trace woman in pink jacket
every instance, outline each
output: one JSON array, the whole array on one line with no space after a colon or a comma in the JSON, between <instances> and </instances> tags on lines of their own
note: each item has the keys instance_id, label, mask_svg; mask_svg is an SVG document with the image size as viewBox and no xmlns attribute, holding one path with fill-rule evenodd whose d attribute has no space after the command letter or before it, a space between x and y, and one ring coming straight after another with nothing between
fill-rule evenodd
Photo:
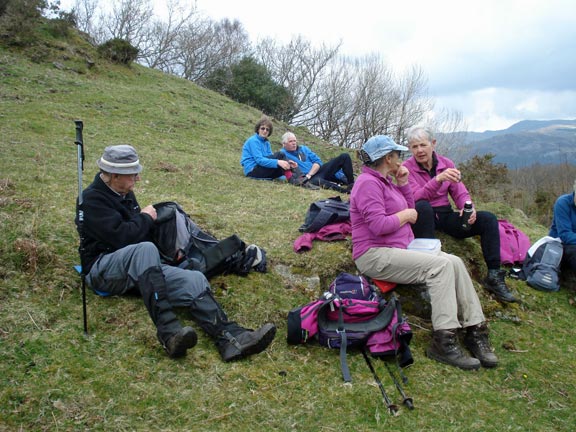
<instances>
[{"instance_id":1,"label":"woman in pink jacket","mask_svg":"<svg viewBox=\"0 0 576 432\"><path fill-rule=\"evenodd\" d=\"M361 147L360 156L364 164L361 175L357 179L351 193L350 210L352 229L353 258L360 272L371 278L403 284L424 284L428 288L432 309L433 334L431 343L426 352L429 358L467 370L479 369L480 365L488 368L497 366L498 361L490 345L488 331L480 302L470 277L462 260L456 256L441 252L437 255L406 249L414 237L411 226L417 219L412 192L408 180L409 172L401 163L400 152L407 151L406 147L396 144L389 136L379 135L371 138ZM462 351L457 338L457 329L464 327L464 343L473 356L469 356Z\"/></svg>"}]
</instances>

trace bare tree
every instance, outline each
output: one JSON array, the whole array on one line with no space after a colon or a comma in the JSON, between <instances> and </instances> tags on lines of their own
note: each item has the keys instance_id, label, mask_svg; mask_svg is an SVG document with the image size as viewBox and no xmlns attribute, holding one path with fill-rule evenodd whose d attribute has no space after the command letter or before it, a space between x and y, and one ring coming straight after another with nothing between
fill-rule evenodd
<instances>
[{"instance_id":1,"label":"bare tree","mask_svg":"<svg viewBox=\"0 0 576 432\"><path fill-rule=\"evenodd\" d=\"M398 79L389 66L377 55L369 55L362 58L341 58L330 63L329 73L324 76L314 93L316 103L311 105L315 110L315 114L306 116L304 124L323 138L336 145L353 148L357 148L370 137L377 134L388 134L401 141L406 128L421 120L426 112L431 106L431 102L426 96L426 81L421 70L415 67Z\"/></svg>"},{"instance_id":2,"label":"bare tree","mask_svg":"<svg viewBox=\"0 0 576 432\"><path fill-rule=\"evenodd\" d=\"M414 66L400 78L398 83L399 95L399 104L397 107L397 124L395 130L394 137L397 142L403 142L405 133L408 128L421 121L424 116L433 106L432 102L427 96L427 80L424 75L423 71L420 67Z\"/></svg>"},{"instance_id":3,"label":"bare tree","mask_svg":"<svg viewBox=\"0 0 576 432\"><path fill-rule=\"evenodd\" d=\"M311 100L309 104L314 109L307 113L304 123L313 133L328 142L342 146L346 143L347 137L352 127L354 115L354 104L350 95L353 90L353 73L350 63L342 58L331 62L328 73L314 88L311 95Z\"/></svg>"},{"instance_id":4,"label":"bare tree","mask_svg":"<svg viewBox=\"0 0 576 432\"><path fill-rule=\"evenodd\" d=\"M270 73L275 83L287 89L292 96L291 109L281 118L294 126L305 126L318 136L336 145L355 148L375 134L389 134L402 143L407 128L420 122L434 106L427 96L427 83L422 69L415 67L398 76L377 54L358 58L337 58L341 43L334 47L322 45L318 49L299 35L284 46L269 38L259 42L253 51L247 32L239 21L222 20L218 23L197 14L195 7L185 8L179 6L178 0L169 0L167 8L167 21L154 20L151 0L113 0L111 12L101 12L96 18L97 0L77 0L81 28L93 34L99 43L114 37L124 39L139 49L139 59L141 63L182 77L202 85L215 72L225 71L245 57L257 57ZM452 117L454 125L460 124L459 117Z\"/></svg>"},{"instance_id":5,"label":"bare tree","mask_svg":"<svg viewBox=\"0 0 576 432\"><path fill-rule=\"evenodd\" d=\"M197 12L194 6L188 8L179 5L179 0L169 0L167 4L167 18L165 22L157 19L152 22L147 32L145 32L138 47L140 51L139 56L141 62L147 66L168 72L170 72L174 69L180 55L178 48L178 38L185 28L193 19Z\"/></svg>"},{"instance_id":6,"label":"bare tree","mask_svg":"<svg viewBox=\"0 0 576 432\"><path fill-rule=\"evenodd\" d=\"M238 20L231 21L226 19L216 23L208 19L198 18L181 31L177 38L179 56L176 69L171 72L200 84L211 73L220 68L228 67L251 53L251 49L247 33Z\"/></svg>"},{"instance_id":7,"label":"bare tree","mask_svg":"<svg viewBox=\"0 0 576 432\"><path fill-rule=\"evenodd\" d=\"M91 36L95 43L100 44L112 38L124 39L138 49L149 36L150 26L154 13L153 6L151 0L112 0L110 10L104 8L99 0L75 0L74 10L78 28Z\"/></svg>"},{"instance_id":8,"label":"bare tree","mask_svg":"<svg viewBox=\"0 0 576 432\"><path fill-rule=\"evenodd\" d=\"M274 81L288 90L292 94L294 107L284 120L294 125L302 125L314 109L312 95L315 88L323 77L327 67L337 54L341 43L334 47L328 47L323 44L318 48L314 48L311 43L298 35L285 45L280 45L272 39L268 38L262 40L255 46L255 56L270 72Z\"/></svg>"},{"instance_id":9,"label":"bare tree","mask_svg":"<svg viewBox=\"0 0 576 432\"><path fill-rule=\"evenodd\" d=\"M445 154L453 160L461 160L467 148L467 125L463 119L462 112L443 108L438 110L433 109L433 115L428 119L427 124L432 130L436 131L437 145L437 149L441 154Z\"/></svg>"},{"instance_id":10,"label":"bare tree","mask_svg":"<svg viewBox=\"0 0 576 432\"><path fill-rule=\"evenodd\" d=\"M154 12L151 0L114 0L112 4L112 12L106 15L104 26L107 30L111 38L117 38L125 40L135 47L139 48L147 38L150 25Z\"/></svg>"},{"instance_id":11,"label":"bare tree","mask_svg":"<svg viewBox=\"0 0 576 432\"><path fill-rule=\"evenodd\" d=\"M94 32L94 19L98 5L98 0L75 0L73 10L76 20L76 27L81 31L88 34L92 35Z\"/></svg>"},{"instance_id":12,"label":"bare tree","mask_svg":"<svg viewBox=\"0 0 576 432\"><path fill-rule=\"evenodd\" d=\"M399 103L399 94L394 82L391 69L382 61L378 55L370 55L355 61L356 88L354 94L354 103L356 107L355 123L356 129L354 134L351 138L350 146L357 147L375 134L390 134L395 128L396 117L395 112Z\"/></svg>"}]
</instances>

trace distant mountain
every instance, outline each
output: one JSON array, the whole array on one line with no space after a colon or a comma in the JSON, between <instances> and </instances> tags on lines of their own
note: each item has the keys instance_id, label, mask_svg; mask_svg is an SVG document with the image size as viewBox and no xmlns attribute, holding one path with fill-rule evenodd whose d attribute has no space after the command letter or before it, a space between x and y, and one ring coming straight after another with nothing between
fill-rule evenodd
<instances>
[{"instance_id":1,"label":"distant mountain","mask_svg":"<svg viewBox=\"0 0 576 432\"><path fill-rule=\"evenodd\" d=\"M479 132L458 133L461 141L464 135L464 141L458 151L458 160L465 160L475 155L480 155L491 153L495 155L494 162L504 163L510 168L518 168L535 164L558 164L567 162L576 165L576 120L555 120L545 121L525 120L517 123L504 130Z\"/></svg>"}]
</instances>

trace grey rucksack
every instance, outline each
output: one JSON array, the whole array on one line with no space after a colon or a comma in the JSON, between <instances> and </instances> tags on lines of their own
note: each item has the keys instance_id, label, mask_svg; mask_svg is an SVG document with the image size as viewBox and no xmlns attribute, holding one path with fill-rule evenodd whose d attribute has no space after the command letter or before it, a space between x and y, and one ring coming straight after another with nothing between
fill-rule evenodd
<instances>
[{"instance_id":1,"label":"grey rucksack","mask_svg":"<svg viewBox=\"0 0 576 432\"><path fill-rule=\"evenodd\" d=\"M528 252L524 261L520 278L526 281L528 285L536 289L544 291L558 291L560 288L559 278L560 274L560 269L563 253L563 248L560 240L549 237L544 237L537 242Z\"/></svg>"}]
</instances>

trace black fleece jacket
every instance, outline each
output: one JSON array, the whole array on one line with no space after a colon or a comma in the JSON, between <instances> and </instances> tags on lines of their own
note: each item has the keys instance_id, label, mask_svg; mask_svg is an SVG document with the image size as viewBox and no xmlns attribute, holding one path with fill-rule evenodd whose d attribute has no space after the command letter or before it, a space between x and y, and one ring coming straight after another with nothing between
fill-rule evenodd
<instances>
[{"instance_id":1,"label":"black fleece jacket","mask_svg":"<svg viewBox=\"0 0 576 432\"><path fill-rule=\"evenodd\" d=\"M83 213L83 223L80 225L77 211L75 221L81 238L80 253L84 273L87 274L95 261L102 254L110 253L129 245L151 240L151 233L154 223L153 219L147 214L140 212L140 207L133 192L130 192L124 196L118 194L109 188L101 179L98 173L91 185L84 190L82 207Z\"/></svg>"}]
</instances>

